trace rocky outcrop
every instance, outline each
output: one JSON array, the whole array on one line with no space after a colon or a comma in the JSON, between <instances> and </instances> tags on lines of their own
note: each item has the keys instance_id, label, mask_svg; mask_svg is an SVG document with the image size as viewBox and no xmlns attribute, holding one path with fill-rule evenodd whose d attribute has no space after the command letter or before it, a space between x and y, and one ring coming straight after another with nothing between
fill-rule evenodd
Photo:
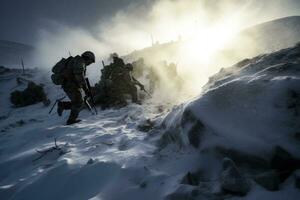
<instances>
[{"instance_id":1,"label":"rocky outcrop","mask_svg":"<svg viewBox=\"0 0 300 200\"><path fill-rule=\"evenodd\" d=\"M223 168L221 174L221 186L224 191L227 192L243 196L247 194L250 190L250 185L246 178L243 176L235 164L232 160L228 158L224 158L223 161Z\"/></svg>"},{"instance_id":2,"label":"rocky outcrop","mask_svg":"<svg viewBox=\"0 0 300 200\"><path fill-rule=\"evenodd\" d=\"M274 170L272 170L258 175L254 177L255 182L267 190L271 191L275 191L279 190L280 181L278 173Z\"/></svg>"}]
</instances>

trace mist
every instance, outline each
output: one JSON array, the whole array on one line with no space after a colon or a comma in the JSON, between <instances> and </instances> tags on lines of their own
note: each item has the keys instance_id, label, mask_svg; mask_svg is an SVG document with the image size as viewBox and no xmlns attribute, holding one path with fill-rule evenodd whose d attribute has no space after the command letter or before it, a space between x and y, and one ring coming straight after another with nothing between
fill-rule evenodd
<instances>
[{"instance_id":1,"label":"mist","mask_svg":"<svg viewBox=\"0 0 300 200\"><path fill-rule=\"evenodd\" d=\"M240 44L235 40L240 31L253 25L277 18L295 14L299 12L290 1L274 1L270 2L245 0L241 1L234 0L230 1L205 1L193 0L188 1L170 0L157 0L150 4L142 5L132 3L106 21L99 20L94 26L93 33L82 28L64 24L51 20L45 21L45 26L39 30L39 36L35 45L36 49L33 59L34 65L47 71L61 58L80 54L88 49L96 53L96 63L88 67L88 75L92 77L94 84L100 77L100 71L102 67L101 61L109 62L108 57L110 53L115 52L122 56L126 56L132 52L157 44L172 42L177 42L171 54L167 52L159 52L144 54L147 64L159 67L157 63L163 60L177 64L179 74L187 83L187 90L192 94L197 94L201 91L201 87L207 82L208 78L222 68L234 63L244 56L243 54L236 56L222 54L221 57L219 52L225 50L230 46ZM251 41L251 54L261 53L256 50L258 45L255 41ZM128 61L133 61L137 57L131 57Z\"/></svg>"}]
</instances>

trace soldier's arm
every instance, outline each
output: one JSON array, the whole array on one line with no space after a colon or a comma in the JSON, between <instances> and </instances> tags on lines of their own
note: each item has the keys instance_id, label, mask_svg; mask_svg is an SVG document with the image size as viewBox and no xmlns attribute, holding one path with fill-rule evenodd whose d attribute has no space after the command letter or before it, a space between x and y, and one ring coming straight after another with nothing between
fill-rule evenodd
<instances>
[{"instance_id":1,"label":"soldier's arm","mask_svg":"<svg viewBox=\"0 0 300 200\"><path fill-rule=\"evenodd\" d=\"M141 89L142 91L144 89L144 85L140 83L137 79L132 76L132 79L134 84L139 86Z\"/></svg>"},{"instance_id":2,"label":"soldier's arm","mask_svg":"<svg viewBox=\"0 0 300 200\"><path fill-rule=\"evenodd\" d=\"M84 63L78 63L75 67L74 65L73 71L76 83L77 83L78 87L82 88L85 91L89 90L88 89L85 79L85 69L86 67Z\"/></svg>"}]
</instances>

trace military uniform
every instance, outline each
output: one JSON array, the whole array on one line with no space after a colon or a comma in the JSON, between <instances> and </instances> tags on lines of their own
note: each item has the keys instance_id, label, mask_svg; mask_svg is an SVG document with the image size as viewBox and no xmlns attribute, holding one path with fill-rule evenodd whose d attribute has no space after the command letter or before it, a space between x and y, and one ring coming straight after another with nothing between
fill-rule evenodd
<instances>
[{"instance_id":1,"label":"military uniform","mask_svg":"<svg viewBox=\"0 0 300 200\"><path fill-rule=\"evenodd\" d=\"M81 92L81 88L85 91L87 91L87 86L85 81L86 69L86 64L84 60L81 56L77 56L73 58L67 63L64 81L62 85L62 87L64 91L67 95L71 101L67 101L61 102L58 103L58 110L60 109L61 110L57 112L61 115L62 110L71 110L71 112L68 120L67 123L75 122L79 114L79 113L83 106L83 100Z\"/></svg>"},{"instance_id":2,"label":"military uniform","mask_svg":"<svg viewBox=\"0 0 300 200\"><path fill-rule=\"evenodd\" d=\"M134 78L132 76L130 70L129 70L125 68L123 72L121 78L120 76L120 81L121 83L119 84L120 88L122 94L129 94L131 96L132 100L132 102L137 103L138 103L138 98L137 89L136 85L138 84Z\"/></svg>"},{"instance_id":3,"label":"military uniform","mask_svg":"<svg viewBox=\"0 0 300 200\"><path fill-rule=\"evenodd\" d=\"M106 81L109 86L108 95L111 99L112 103L114 106L119 105L126 105L127 103L122 93L121 87L123 83L122 82L122 76L124 72L125 68L124 69L125 64L123 60L120 58L116 57L115 56L114 61L110 66L110 73L108 74L108 78Z\"/></svg>"}]
</instances>

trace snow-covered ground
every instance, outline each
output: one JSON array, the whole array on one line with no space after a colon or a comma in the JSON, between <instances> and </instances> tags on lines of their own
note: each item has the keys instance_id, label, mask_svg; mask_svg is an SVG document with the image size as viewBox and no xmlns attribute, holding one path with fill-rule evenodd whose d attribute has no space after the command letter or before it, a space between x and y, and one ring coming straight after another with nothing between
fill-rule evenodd
<instances>
[{"instance_id":1,"label":"snow-covered ground","mask_svg":"<svg viewBox=\"0 0 300 200\"><path fill-rule=\"evenodd\" d=\"M295 186L296 174L293 168L292 175L279 184L279 188L273 191L267 190L253 180L255 176L259 175L270 169L269 162L273 155L274 148L278 146L288 152L294 158L299 159L300 101L300 46L270 54L260 56L226 69L215 75L205 87L202 94L186 103L172 107L148 101L142 106L133 104L123 108L100 111L98 115L91 115L86 109L79 114L83 122L70 126L63 125L68 117L67 113L60 117L54 112L48 116L49 107L44 107L42 103L22 108L11 108L8 91L16 85L14 75L1 77L0 92L1 98L0 111L0 199L43 199L74 200L79 199L108 200L144 199L154 200L167 199L171 200L202 199L281 199L300 200L300 190ZM225 157L232 159L242 175L243 180L247 181L247 193L243 196L223 191L225 183L234 178L223 172L224 164L230 162ZM43 76L36 74L34 80L44 84L51 101L63 95L62 91L55 87Z\"/></svg>"}]
</instances>

